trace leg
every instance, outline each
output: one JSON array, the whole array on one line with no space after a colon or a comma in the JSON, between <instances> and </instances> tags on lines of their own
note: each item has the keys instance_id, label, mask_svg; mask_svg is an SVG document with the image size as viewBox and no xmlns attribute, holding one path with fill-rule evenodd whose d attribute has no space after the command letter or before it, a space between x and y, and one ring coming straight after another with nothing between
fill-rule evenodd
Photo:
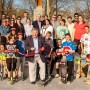
<instances>
[{"instance_id":1,"label":"leg","mask_svg":"<svg viewBox=\"0 0 90 90\"><path fill-rule=\"evenodd\" d=\"M33 62L28 62L29 68L29 74L30 82L35 82L36 80L36 62L35 61Z\"/></svg>"},{"instance_id":2,"label":"leg","mask_svg":"<svg viewBox=\"0 0 90 90\"><path fill-rule=\"evenodd\" d=\"M45 80L45 62L42 62L41 57L40 59L40 55L38 58L38 62L40 69L40 73L39 71L40 77L41 80Z\"/></svg>"},{"instance_id":3,"label":"leg","mask_svg":"<svg viewBox=\"0 0 90 90\"><path fill-rule=\"evenodd\" d=\"M67 65L68 67L67 71L68 75L67 81L71 81L72 74L73 72L72 73L74 65L74 61L67 61Z\"/></svg>"},{"instance_id":4,"label":"leg","mask_svg":"<svg viewBox=\"0 0 90 90\"><path fill-rule=\"evenodd\" d=\"M23 78L24 74L24 69L25 61L25 57L22 57L21 60L21 75Z\"/></svg>"}]
</instances>

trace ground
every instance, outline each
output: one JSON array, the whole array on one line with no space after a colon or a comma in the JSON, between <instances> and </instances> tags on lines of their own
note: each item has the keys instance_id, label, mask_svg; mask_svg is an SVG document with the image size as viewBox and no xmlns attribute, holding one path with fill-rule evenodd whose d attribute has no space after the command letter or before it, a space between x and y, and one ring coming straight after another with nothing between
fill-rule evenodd
<instances>
[{"instance_id":1,"label":"ground","mask_svg":"<svg viewBox=\"0 0 90 90\"><path fill-rule=\"evenodd\" d=\"M28 79L24 81L20 81L13 85L10 85L9 82L8 84L6 80L5 80L1 82L0 80L0 90L49 90L47 89L52 90L61 90L59 89L64 90L90 90L90 85L87 85L84 81L83 83L83 79L78 79L73 81L70 85L64 84L59 84L58 81L59 83L59 79L53 79L49 84L44 87L37 87L37 85L31 85L29 79Z\"/></svg>"},{"instance_id":2,"label":"ground","mask_svg":"<svg viewBox=\"0 0 90 90\"><path fill-rule=\"evenodd\" d=\"M90 85L88 85L85 83L83 78L77 79L73 81L70 85L57 83L60 81L60 80L56 78L52 79L49 84L48 84L44 87L39 87L35 84L36 85L31 85L28 77L25 81L21 81L21 80L14 84L15 85L10 85L7 81L7 80L0 81L0 90L61 90L59 89L64 90L90 90ZM27 67L25 71L27 71L28 71L28 69ZM26 72L27 76L29 74Z\"/></svg>"}]
</instances>

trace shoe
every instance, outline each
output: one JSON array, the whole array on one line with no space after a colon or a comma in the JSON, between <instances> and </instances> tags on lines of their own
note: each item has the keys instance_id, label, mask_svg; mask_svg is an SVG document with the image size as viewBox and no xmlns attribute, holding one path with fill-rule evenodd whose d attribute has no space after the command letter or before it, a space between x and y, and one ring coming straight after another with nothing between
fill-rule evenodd
<instances>
[{"instance_id":1,"label":"shoe","mask_svg":"<svg viewBox=\"0 0 90 90\"><path fill-rule=\"evenodd\" d=\"M31 82L32 85L36 84L34 83L36 82Z\"/></svg>"},{"instance_id":2,"label":"shoe","mask_svg":"<svg viewBox=\"0 0 90 90\"><path fill-rule=\"evenodd\" d=\"M71 84L70 80L69 82L68 80L67 84Z\"/></svg>"},{"instance_id":3,"label":"shoe","mask_svg":"<svg viewBox=\"0 0 90 90\"><path fill-rule=\"evenodd\" d=\"M58 78L59 76L59 74L57 74L56 73L55 78Z\"/></svg>"}]
</instances>

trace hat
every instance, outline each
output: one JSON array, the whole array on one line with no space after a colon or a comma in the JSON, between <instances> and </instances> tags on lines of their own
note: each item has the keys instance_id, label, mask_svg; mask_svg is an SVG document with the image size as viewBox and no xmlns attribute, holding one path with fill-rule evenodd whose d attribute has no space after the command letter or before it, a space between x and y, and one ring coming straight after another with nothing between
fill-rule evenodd
<instances>
[{"instance_id":1,"label":"hat","mask_svg":"<svg viewBox=\"0 0 90 90\"><path fill-rule=\"evenodd\" d=\"M20 33L19 31L18 35L22 35L21 31Z\"/></svg>"},{"instance_id":2,"label":"hat","mask_svg":"<svg viewBox=\"0 0 90 90\"><path fill-rule=\"evenodd\" d=\"M11 28L11 30L16 30L16 28Z\"/></svg>"}]
</instances>

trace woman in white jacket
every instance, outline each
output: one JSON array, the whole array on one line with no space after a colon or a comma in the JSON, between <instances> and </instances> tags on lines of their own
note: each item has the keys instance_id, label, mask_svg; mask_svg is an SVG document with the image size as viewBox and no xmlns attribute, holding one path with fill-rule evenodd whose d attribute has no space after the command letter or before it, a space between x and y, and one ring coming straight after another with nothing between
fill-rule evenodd
<instances>
[{"instance_id":1,"label":"woman in white jacket","mask_svg":"<svg viewBox=\"0 0 90 90\"><path fill-rule=\"evenodd\" d=\"M51 24L49 19L46 19L45 22L46 25L43 26L41 31L40 32L43 37L45 37L46 33L49 31L52 33L51 36L52 41L53 39L53 26Z\"/></svg>"}]
</instances>

